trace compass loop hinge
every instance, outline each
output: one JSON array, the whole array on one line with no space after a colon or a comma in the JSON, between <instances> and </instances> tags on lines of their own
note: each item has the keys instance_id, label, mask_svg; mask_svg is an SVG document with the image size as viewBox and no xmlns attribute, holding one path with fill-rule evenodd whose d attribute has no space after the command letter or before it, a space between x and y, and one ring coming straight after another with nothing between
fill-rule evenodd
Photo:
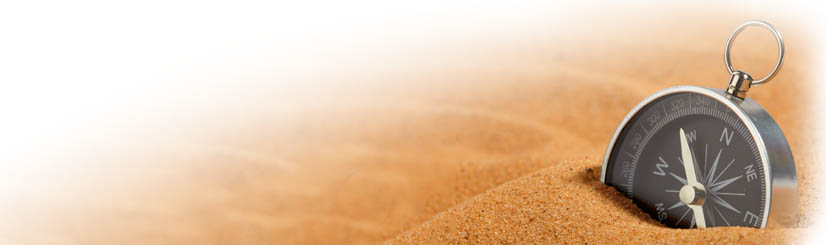
<instances>
[{"instance_id":1,"label":"compass loop hinge","mask_svg":"<svg viewBox=\"0 0 826 245\"><path fill-rule=\"evenodd\" d=\"M753 82L753 78L748 74L742 71L736 70L731 73L731 75L728 86L725 90L726 94L736 97L740 99L745 99L747 93L751 86Z\"/></svg>"}]
</instances>

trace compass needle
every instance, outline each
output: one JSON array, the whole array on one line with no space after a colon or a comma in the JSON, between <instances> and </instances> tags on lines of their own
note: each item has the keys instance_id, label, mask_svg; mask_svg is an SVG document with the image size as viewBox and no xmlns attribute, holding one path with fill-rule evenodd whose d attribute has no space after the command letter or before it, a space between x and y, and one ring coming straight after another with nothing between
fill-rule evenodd
<instances>
[{"instance_id":1,"label":"compass needle","mask_svg":"<svg viewBox=\"0 0 826 245\"><path fill-rule=\"evenodd\" d=\"M695 171L695 166L693 159L693 154L688 145L685 132L681 127L679 131L680 137L682 158L685 164L683 164L686 172L686 178L687 184L680 190L680 199L687 204L693 211L694 217L697 227L702 228L706 227L702 205L703 200L705 195L704 188L698 181Z\"/></svg>"},{"instance_id":2,"label":"compass needle","mask_svg":"<svg viewBox=\"0 0 826 245\"><path fill-rule=\"evenodd\" d=\"M686 174L687 185L693 185L697 184L697 179L694 167L695 167L690 150L687 143L684 130L680 128L681 153L684 164L683 164Z\"/></svg>"}]
</instances>

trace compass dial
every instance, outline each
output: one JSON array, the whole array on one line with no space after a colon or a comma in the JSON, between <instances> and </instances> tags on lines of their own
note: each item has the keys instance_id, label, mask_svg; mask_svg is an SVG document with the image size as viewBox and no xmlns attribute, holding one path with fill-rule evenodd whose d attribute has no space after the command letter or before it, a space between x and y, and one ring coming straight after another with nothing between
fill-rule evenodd
<instances>
[{"instance_id":1,"label":"compass dial","mask_svg":"<svg viewBox=\"0 0 826 245\"><path fill-rule=\"evenodd\" d=\"M754 138L742 120L726 104L706 95L692 92L679 92L660 97L645 105L633 115L621 130L610 152L604 182L614 186L655 219L670 227L686 228L697 227L698 221L707 227L720 226L737 226L762 227L767 213L767 180L764 164ZM681 200L681 191L702 190L704 195L693 202ZM689 161L683 160L681 138L684 134L691 157ZM692 162L696 180L687 180L685 162ZM702 211L695 214L689 204L699 207ZM702 214L703 220L694 216Z\"/></svg>"}]
</instances>

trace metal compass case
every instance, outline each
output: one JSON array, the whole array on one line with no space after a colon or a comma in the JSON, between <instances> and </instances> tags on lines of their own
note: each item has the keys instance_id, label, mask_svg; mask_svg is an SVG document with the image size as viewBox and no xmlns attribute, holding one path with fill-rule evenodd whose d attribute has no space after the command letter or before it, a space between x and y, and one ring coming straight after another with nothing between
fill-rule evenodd
<instances>
[{"instance_id":1,"label":"metal compass case","mask_svg":"<svg viewBox=\"0 0 826 245\"><path fill-rule=\"evenodd\" d=\"M793 156L784 134L770 115L757 102L745 96L750 87L764 84L772 78L781 67L784 51L783 39L774 27L764 21L750 21L738 27L728 39L725 52L726 65L731 76L727 87L723 90L693 86L680 86L668 88L651 95L633 108L623 120L614 134L607 149L602 168L601 181L616 188L659 222L671 227L682 228L725 226L743 226L761 228L771 225L788 223L794 214L797 202L797 182ZM754 80L747 73L733 69L729 55L733 39L747 26L765 27L773 33L778 43L779 57L773 71L762 79Z\"/></svg>"}]
</instances>

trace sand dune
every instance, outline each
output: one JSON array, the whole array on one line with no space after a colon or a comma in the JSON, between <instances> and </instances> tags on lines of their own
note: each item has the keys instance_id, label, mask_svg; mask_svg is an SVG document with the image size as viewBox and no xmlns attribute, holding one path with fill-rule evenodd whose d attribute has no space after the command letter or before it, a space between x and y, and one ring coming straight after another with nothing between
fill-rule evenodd
<instances>
[{"instance_id":1,"label":"sand dune","mask_svg":"<svg viewBox=\"0 0 826 245\"><path fill-rule=\"evenodd\" d=\"M590 159L561 161L542 170L499 186L435 216L430 220L394 238L390 243L538 243L553 241L562 241L573 243L607 242L624 244L645 243L756 243L784 243L805 233L805 228L774 228L763 230L750 228L732 227L701 229L673 229L662 226L640 210L628 199L598 181L601 162Z\"/></svg>"}]
</instances>

